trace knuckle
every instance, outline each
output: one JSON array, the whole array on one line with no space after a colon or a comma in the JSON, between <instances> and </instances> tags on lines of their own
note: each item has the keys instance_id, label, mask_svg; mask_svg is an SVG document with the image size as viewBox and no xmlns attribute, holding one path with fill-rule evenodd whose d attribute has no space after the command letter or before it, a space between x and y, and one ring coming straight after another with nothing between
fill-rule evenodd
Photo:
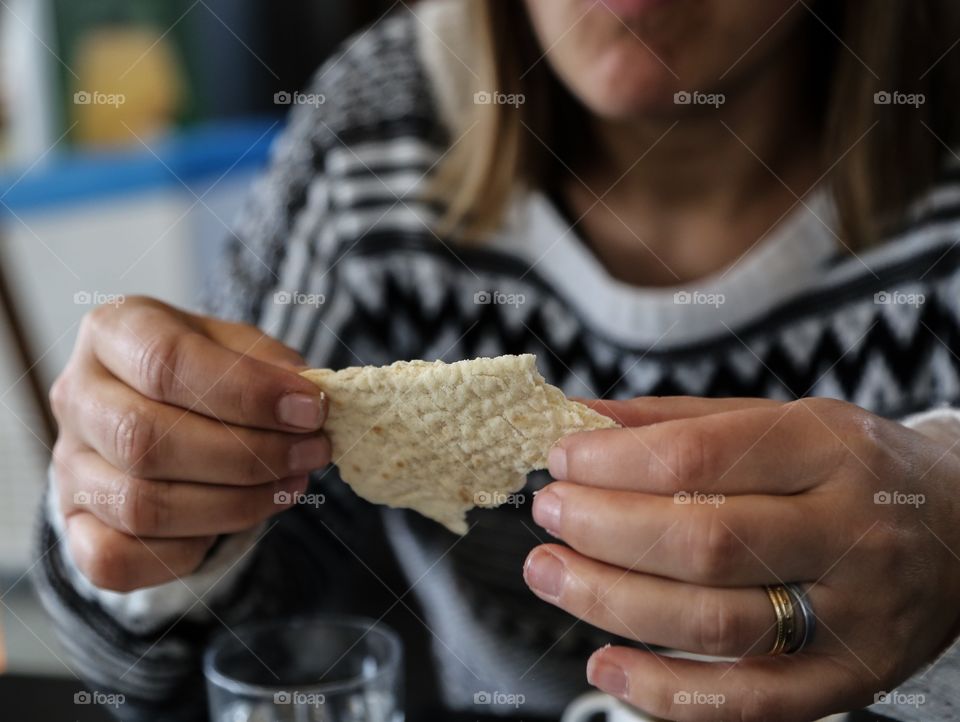
<instances>
[{"instance_id":1,"label":"knuckle","mask_svg":"<svg viewBox=\"0 0 960 722\"><path fill-rule=\"evenodd\" d=\"M241 502L235 505L232 511L235 526L244 529L252 528L276 512L277 508L273 501L272 495L266 500L261 499L259 495L250 494Z\"/></svg>"},{"instance_id":2,"label":"knuckle","mask_svg":"<svg viewBox=\"0 0 960 722\"><path fill-rule=\"evenodd\" d=\"M555 482L548 487L563 500L561 514L555 532L567 543L588 553L601 544L601 539L598 535L591 533L591 527L595 521L593 516L586 511L587 507L584 503L584 491L568 482Z\"/></svg>"},{"instance_id":3,"label":"knuckle","mask_svg":"<svg viewBox=\"0 0 960 722\"><path fill-rule=\"evenodd\" d=\"M242 449L238 452L239 466L238 472L240 478L236 480L241 483L254 484L267 480L275 481L283 477L284 467L275 463L266 461L275 457L280 458L276 453L270 453L270 450L262 449L253 451L248 447Z\"/></svg>"},{"instance_id":4,"label":"knuckle","mask_svg":"<svg viewBox=\"0 0 960 722\"><path fill-rule=\"evenodd\" d=\"M570 613L581 617L588 612L602 612L604 608L595 580L572 573L567 564L563 563L562 568L558 598L559 606Z\"/></svg>"},{"instance_id":5,"label":"knuckle","mask_svg":"<svg viewBox=\"0 0 960 722\"><path fill-rule=\"evenodd\" d=\"M710 433L701 428L691 427L678 434L669 442L667 454L667 467L672 472L671 479L677 490L694 491L696 486L706 481L712 470L712 460L714 456L714 445Z\"/></svg>"},{"instance_id":6,"label":"knuckle","mask_svg":"<svg viewBox=\"0 0 960 722\"><path fill-rule=\"evenodd\" d=\"M97 322L94 316L97 309L94 310L83 315L80 320L78 327L77 339L85 339L91 336L96 329L95 328Z\"/></svg>"},{"instance_id":7,"label":"knuckle","mask_svg":"<svg viewBox=\"0 0 960 722\"><path fill-rule=\"evenodd\" d=\"M775 693L758 686L743 690L740 697L739 712L740 722L767 722L774 720L783 719L782 706Z\"/></svg>"},{"instance_id":8,"label":"knuckle","mask_svg":"<svg viewBox=\"0 0 960 722\"><path fill-rule=\"evenodd\" d=\"M893 464L902 465L902 457L891 450L895 448L886 438L887 422L863 409L852 407L852 411L847 415L841 436L847 446L853 453L848 455L848 464L852 462L862 469L864 465L880 475L882 470L887 470L887 475Z\"/></svg>"},{"instance_id":9,"label":"knuckle","mask_svg":"<svg viewBox=\"0 0 960 722\"><path fill-rule=\"evenodd\" d=\"M71 467L70 460L72 455L67 449L61 436L55 443L52 449L51 461L55 477L59 482L68 479L72 479L75 475Z\"/></svg>"},{"instance_id":10,"label":"knuckle","mask_svg":"<svg viewBox=\"0 0 960 722\"><path fill-rule=\"evenodd\" d=\"M109 544L100 544L81 554L77 560L77 566L87 579L97 588L117 592L128 592L136 587L128 572L129 564L125 554L119 547Z\"/></svg>"},{"instance_id":11,"label":"knuckle","mask_svg":"<svg viewBox=\"0 0 960 722\"><path fill-rule=\"evenodd\" d=\"M262 414L264 406L259 377L252 369L250 359L242 358L236 365L229 376L234 393L232 395L234 399L235 413L239 419L255 419Z\"/></svg>"},{"instance_id":12,"label":"knuckle","mask_svg":"<svg viewBox=\"0 0 960 722\"><path fill-rule=\"evenodd\" d=\"M54 416L58 422L62 424L66 416L67 407L69 395L68 386L68 377L66 371L57 377L51 386L49 393L49 398L50 406Z\"/></svg>"},{"instance_id":13,"label":"knuckle","mask_svg":"<svg viewBox=\"0 0 960 722\"><path fill-rule=\"evenodd\" d=\"M149 296L139 295L133 295L125 298L124 306L128 308L148 307L159 308L166 308L165 304Z\"/></svg>"},{"instance_id":14,"label":"knuckle","mask_svg":"<svg viewBox=\"0 0 960 722\"><path fill-rule=\"evenodd\" d=\"M708 585L723 584L725 579L729 583L730 573L736 562L740 548L740 542L732 531L715 512L694 516L690 532L689 555L692 572L697 581Z\"/></svg>"},{"instance_id":15,"label":"knuckle","mask_svg":"<svg viewBox=\"0 0 960 722\"><path fill-rule=\"evenodd\" d=\"M911 558L916 556L912 544L905 544L908 540L895 524L887 520L878 523L874 523L860 535L860 548L855 558L869 559L871 564L886 573L896 573L897 568L901 570L913 566Z\"/></svg>"},{"instance_id":16,"label":"knuckle","mask_svg":"<svg viewBox=\"0 0 960 722\"><path fill-rule=\"evenodd\" d=\"M865 410L854 405L832 400L823 400L815 406L820 417L833 427L842 440L856 443L862 438L868 440L874 439L878 430L875 417Z\"/></svg>"},{"instance_id":17,"label":"knuckle","mask_svg":"<svg viewBox=\"0 0 960 722\"><path fill-rule=\"evenodd\" d=\"M176 383L177 375L176 371L181 349L181 337L173 334L163 333L155 336L142 344L135 362L138 389L147 396L156 400L170 399Z\"/></svg>"},{"instance_id":18,"label":"knuckle","mask_svg":"<svg viewBox=\"0 0 960 722\"><path fill-rule=\"evenodd\" d=\"M99 306L86 313L81 320L79 331L81 335L96 337L99 331L104 330L111 308L104 306Z\"/></svg>"},{"instance_id":19,"label":"knuckle","mask_svg":"<svg viewBox=\"0 0 960 722\"><path fill-rule=\"evenodd\" d=\"M161 530L167 525L167 507L164 501L166 496L164 492L169 482L153 482L127 477L122 484L122 492L118 496L116 507L117 516L126 531L138 536L143 535L148 536Z\"/></svg>"},{"instance_id":20,"label":"knuckle","mask_svg":"<svg viewBox=\"0 0 960 722\"><path fill-rule=\"evenodd\" d=\"M703 592L699 606L699 617L697 625L698 635L698 642L703 653L714 656L726 656L738 650L742 627L739 613L729 605L724 604L709 592Z\"/></svg>"},{"instance_id":21,"label":"knuckle","mask_svg":"<svg viewBox=\"0 0 960 722\"><path fill-rule=\"evenodd\" d=\"M897 463L897 457L889 452L890 446L885 438L887 425L881 418L853 404L829 398L813 398L800 400L794 403L798 404L803 403L833 434L835 441L832 445L834 453L831 463L852 470L856 475L868 470L878 473L890 463Z\"/></svg>"},{"instance_id":22,"label":"knuckle","mask_svg":"<svg viewBox=\"0 0 960 722\"><path fill-rule=\"evenodd\" d=\"M801 409L825 419L833 417L842 414L845 409L854 408L851 404L834 398L826 397L805 397L794 400L788 403L787 406Z\"/></svg>"},{"instance_id":23,"label":"knuckle","mask_svg":"<svg viewBox=\"0 0 960 722\"><path fill-rule=\"evenodd\" d=\"M155 443L155 421L151 418L151 414L143 409L131 409L121 414L117 420L114 429L114 450L117 460L127 473L135 475L143 475L149 472L150 463Z\"/></svg>"}]
</instances>

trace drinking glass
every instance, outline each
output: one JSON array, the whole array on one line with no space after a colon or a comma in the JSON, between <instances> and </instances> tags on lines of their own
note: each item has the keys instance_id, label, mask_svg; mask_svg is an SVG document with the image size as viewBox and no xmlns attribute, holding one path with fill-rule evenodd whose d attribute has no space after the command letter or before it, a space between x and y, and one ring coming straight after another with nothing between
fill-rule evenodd
<instances>
[{"instance_id":1,"label":"drinking glass","mask_svg":"<svg viewBox=\"0 0 960 722\"><path fill-rule=\"evenodd\" d=\"M222 632L212 643L204 656L211 722L402 722L404 718L402 692L402 644L397 634L383 624L359 617L328 616L247 624Z\"/></svg>"}]
</instances>

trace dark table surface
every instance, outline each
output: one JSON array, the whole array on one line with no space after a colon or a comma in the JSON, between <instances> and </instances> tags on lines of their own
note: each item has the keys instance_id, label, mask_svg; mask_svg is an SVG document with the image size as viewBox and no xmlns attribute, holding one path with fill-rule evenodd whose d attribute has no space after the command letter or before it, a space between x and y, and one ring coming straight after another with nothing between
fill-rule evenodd
<instances>
[{"instance_id":1,"label":"dark table surface","mask_svg":"<svg viewBox=\"0 0 960 722\"><path fill-rule=\"evenodd\" d=\"M112 718L105 710L90 704L77 704L73 701L76 695L85 691L75 680L56 678L6 675L0 677L0 718L5 722L112 722ZM510 718L444 714L442 718L423 720L408 719L408 722L511 722L548 722L537 718L525 717ZM888 718L863 712L853 715L853 722L890 722Z\"/></svg>"},{"instance_id":2,"label":"dark table surface","mask_svg":"<svg viewBox=\"0 0 960 722\"><path fill-rule=\"evenodd\" d=\"M0 677L0 718L5 722L111 722L112 718L106 711L92 704L75 704L74 696L85 691L82 685L75 680L47 677L5 675Z\"/></svg>"}]
</instances>

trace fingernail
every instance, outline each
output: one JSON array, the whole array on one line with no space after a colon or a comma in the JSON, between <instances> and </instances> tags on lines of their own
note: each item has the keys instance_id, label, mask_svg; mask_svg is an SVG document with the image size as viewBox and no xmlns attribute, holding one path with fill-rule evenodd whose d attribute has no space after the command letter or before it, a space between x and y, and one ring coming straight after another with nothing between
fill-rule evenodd
<instances>
[{"instance_id":1,"label":"fingernail","mask_svg":"<svg viewBox=\"0 0 960 722\"><path fill-rule=\"evenodd\" d=\"M562 508L561 500L558 495L548 490L539 492L534 498L532 512L534 520L540 526L556 536L560 527L560 520Z\"/></svg>"},{"instance_id":2,"label":"fingernail","mask_svg":"<svg viewBox=\"0 0 960 722\"><path fill-rule=\"evenodd\" d=\"M540 595L553 599L558 599L562 588L564 567L561 561L551 553L544 551L537 551L529 557L524 569L524 578L529 586Z\"/></svg>"},{"instance_id":3,"label":"fingernail","mask_svg":"<svg viewBox=\"0 0 960 722\"><path fill-rule=\"evenodd\" d=\"M548 470L552 477L559 480L565 479L567 474L567 452L563 447L555 446L550 449L548 456Z\"/></svg>"},{"instance_id":4,"label":"fingernail","mask_svg":"<svg viewBox=\"0 0 960 722\"><path fill-rule=\"evenodd\" d=\"M294 472L308 472L324 467L329 463L329 444L323 439L317 437L296 443L289 451L288 462L289 469Z\"/></svg>"},{"instance_id":5,"label":"fingernail","mask_svg":"<svg viewBox=\"0 0 960 722\"><path fill-rule=\"evenodd\" d=\"M599 661L588 666L588 682L602 691L617 697L626 697L628 690L628 681L623 669L617 665L603 661Z\"/></svg>"},{"instance_id":6,"label":"fingernail","mask_svg":"<svg viewBox=\"0 0 960 722\"><path fill-rule=\"evenodd\" d=\"M277 405L276 415L279 421L284 424L307 430L314 430L320 428L324 420L325 412L325 396L322 392L319 396L296 393L291 393L281 398Z\"/></svg>"}]
</instances>

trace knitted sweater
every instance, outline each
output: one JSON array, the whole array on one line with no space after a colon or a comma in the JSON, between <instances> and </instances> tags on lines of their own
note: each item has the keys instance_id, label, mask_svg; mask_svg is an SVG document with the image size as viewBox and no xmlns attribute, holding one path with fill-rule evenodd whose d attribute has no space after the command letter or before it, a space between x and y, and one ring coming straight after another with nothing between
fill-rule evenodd
<instances>
[{"instance_id":1,"label":"knitted sweater","mask_svg":"<svg viewBox=\"0 0 960 722\"><path fill-rule=\"evenodd\" d=\"M502 354L535 353L542 373L571 396L622 398L647 395L758 396L787 400L810 395L837 397L890 418L959 402L960 396L960 171L945 168L941 183L911 208L898 232L867 253L850 255L836 242L834 209L825 191L815 191L730 269L695 283L671 289L635 288L612 278L544 193L517 189L507 221L484 245L466 247L431 230L442 209L423 199L423 186L452 143L450 66L457 63L444 50L442 13L429 2L417 12L396 13L351 41L319 71L310 92L324 95L324 104L298 106L232 237L207 310L221 317L251 323L301 351L312 366L337 368L415 358L453 360ZM125 595L96 590L78 573L62 540L62 516L50 494L40 533L43 557L33 573L44 602L53 614L70 658L93 689L125 693L128 702L114 713L129 720L205 719L199 656L209 634L248 619L332 609L406 610L425 647L409 678L446 709L470 710L479 691L524 694L524 715L552 717L585 687L584 666L588 654L613 638L536 599L523 584L520 566L530 548L544 540L526 505L471 513L471 532L461 539L410 512L373 507L361 501L329 469L311 482L328 500L319 507L298 506L264 527L225 539L199 572L184 580ZM925 693L924 721L955 719L953 704L960 704L960 653L953 652L903 690ZM921 719L918 709L887 704L879 711L906 720ZM528 492L546 482L535 474ZM516 712L491 706L482 712Z\"/></svg>"}]
</instances>

